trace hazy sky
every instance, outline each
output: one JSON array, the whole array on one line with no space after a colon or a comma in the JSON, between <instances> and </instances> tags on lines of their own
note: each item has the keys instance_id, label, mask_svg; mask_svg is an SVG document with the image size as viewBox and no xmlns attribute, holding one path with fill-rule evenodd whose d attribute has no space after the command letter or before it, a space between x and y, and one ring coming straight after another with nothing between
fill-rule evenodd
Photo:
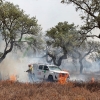
<instances>
[{"instance_id":1,"label":"hazy sky","mask_svg":"<svg viewBox=\"0 0 100 100\"><path fill-rule=\"evenodd\" d=\"M59 3L62 1L60 0L7 0L5 1L9 1L15 4L19 5L20 8L24 10L26 14L29 14L32 18L32 16L36 16L36 17L38 20L38 24L42 24L41 25L43 29L43 31L45 31L50 28L56 25L57 25L58 22L62 22L67 21L71 24L71 23L75 23L76 25L81 24L80 18L79 17L79 13L76 12L74 7L72 6L74 5L69 5L69 6L65 4Z\"/></svg>"}]
</instances>

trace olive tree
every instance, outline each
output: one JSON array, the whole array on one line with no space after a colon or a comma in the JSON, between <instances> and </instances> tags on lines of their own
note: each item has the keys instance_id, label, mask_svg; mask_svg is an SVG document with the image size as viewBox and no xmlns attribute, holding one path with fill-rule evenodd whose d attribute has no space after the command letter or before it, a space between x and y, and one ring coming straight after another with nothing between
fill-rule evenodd
<instances>
[{"instance_id":1,"label":"olive tree","mask_svg":"<svg viewBox=\"0 0 100 100\"><path fill-rule=\"evenodd\" d=\"M0 54L0 62L1 62L5 59L6 55L12 51L15 46L19 47L21 43L26 42L28 41L23 41L22 38L25 37L23 38L27 37L29 38L29 37L33 36L33 37L37 35L41 30L40 26L37 23L37 21L35 17L30 17L29 15L25 14L23 10L20 9L18 5L15 5L9 2L5 2L3 1L0 5L0 36L3 38L1 38L4 44L3 49Z\"/></svg>"},{"instance_id":2,"label":"olive tree","mask_svg":"<svg viewBox=\"0 0 100 100\"><path fill-rule=\"evenodd\" d=\"M80 41L79 38L80 35L78 34L75 26L73 25L75 24L68 24L68 22L64 21L66 22L59 22L56 26L51 28L46 32L46 36L48 37L46 43L47 41L47 48L46 55L46 59L48 62L52 62L53 61L54 64L60 66L63 59L67 59L67 56L68 52L72 50L73 46L77 46L78 42ZM48 55L51 59L51 60L48 60Z\"/></svg>"}]
</instances>

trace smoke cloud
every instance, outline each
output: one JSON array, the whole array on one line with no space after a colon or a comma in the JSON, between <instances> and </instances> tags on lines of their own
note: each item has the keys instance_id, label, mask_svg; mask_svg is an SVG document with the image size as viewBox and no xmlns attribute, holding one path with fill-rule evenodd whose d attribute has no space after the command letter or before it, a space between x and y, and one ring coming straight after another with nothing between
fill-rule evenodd
<instances>
[{"instance_id":1,"label":"smoke cloud","mask_svg":"<svg viewBox=\"0 0 100 100\"><path fill-rule=\"evenodd\" d=\"M37 57L37 58L32 54L34 56L29 56L27 57L23 56L23 52L17 51L18 52L13 52L8 54L6 58L4 59L2 63L0 63L0 79L4 80L9 79L9 78L11 75L15 75L16 76L18 81L21 82L29 82L28 75L28 74L29 73L25 72L28 68L28 65L34 63L46 63L46 60L42 58ZM99 80L99 76L98 78L99 73L95 73L100 71L100 67L98 66L100 66L99 62L94 61L90 60L87 56L83 61L84 68L83 70L83 74L79 74L79 70L80 66L78 60L77 60L75 64L73 62L71 58L69 58L65 60L62 61L62 65L59 67L62 68L64 70L68 70L70 73L70 77L71 75L70 80L73 81L87 81L91 79L92 77L96 77L94 78Z\"/></svg>"}]
</instances>

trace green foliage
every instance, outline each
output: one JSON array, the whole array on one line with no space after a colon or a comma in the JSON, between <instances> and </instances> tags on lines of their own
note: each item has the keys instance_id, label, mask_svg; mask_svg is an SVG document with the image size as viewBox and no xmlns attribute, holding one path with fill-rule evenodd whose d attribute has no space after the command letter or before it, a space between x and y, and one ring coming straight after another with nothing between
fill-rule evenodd
<instances>
[{"instance_id":1,"label":"green foliage","mask_svg":"<svg viewBox=\"0 0 100 100\"><path fill-rule=\"evenodd\" d=\"M59 22L58 25L57 24L54 28L53 26L50 30L48 30L46 34L49 38L47 42L48 45L52 45L54 47L60 47L64 49L62 50L69 50L73 47L71 46L76 46L78 41L78 38L79 34L78 34L75 26L73 25L75 24L68 24L68 22L64 22L63 24L63 22Z\"/></svg>"},{"instance_id":2,"label":"green foliage","mask_svg":"<svg viewBox=\"0 0 100 100\"><path fill-rule=\"evenodd\" d=\"M12 51L13 47L14 46L21 47L23 43L23 42L27 42L28 44L28 40L26 41L22 41L22 38L29 37L29 36L32 37L31 40L33 39L34 41L33 37L36 36L38 36L38 34L41 30L40 24L39 26L36 19L36 17L30 17L29 15L25 14L23 10L20 9L18 5L14 5L14 4L9 2L5 2L3 1L0 6L0 35L5 43L5 46L3 56L1 59L4 59L7 54L8 53ZM31 42L30 40L29 38L29 42Z\"/></svg>"},{"instance_id":3,"label":"green foliage","mask_svg":"<svg viewBox=\"0 0 100 100\"><path fill-rule=\"evenodd\" d=\"M28 48L38 49L36 50L42 50L43 48L44 41L43 40L40 35L38 36L37 36L33 37L35 36L25 37L26 42L27 40Z\"/></svg>"}]
</instances>

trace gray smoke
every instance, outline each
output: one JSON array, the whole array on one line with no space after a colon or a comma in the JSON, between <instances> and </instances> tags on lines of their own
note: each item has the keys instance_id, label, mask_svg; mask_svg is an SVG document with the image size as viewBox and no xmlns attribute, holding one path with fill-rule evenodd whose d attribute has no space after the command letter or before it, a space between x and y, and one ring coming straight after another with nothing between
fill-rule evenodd
<instances>
[{"instance_id":1,"label":"gray smoke","mask_svg":"<svg viewBox=\"0 0 100 100\"><path fill-rule=\"evenodd\" d=\"M0 62L0 75L1 77L0 78L4 80L9 79L9 78L11 75L15 75L16 76L18 81L21 82L29 82L28 75L28 74L29 73L25 72L28 68L28 66L29 64L41 62L42 64L42 62L41 58L26 57L23 57L23 55L19 55L18 57L18 53L16 57L16 54L12 53L9 54L7 56L1 64Z\"/></svg>"},{"instance_id":2,"label":"gray smoke","mask_svg":"<svg viewBox=\"0 0 100 100\"><path fill-rule=\"evenodd\" d=\"M38 53L39 57L37 57L35 57L32 52L28 53L32 55L33 56L27 56L27 58L24 54L23 56L23 52L18 51L16 52L9 53L2 63L0 63L0 78L4 80L9 79L10 76L12 75L16 75L18 81L21 82L29 82L28 75L28 73L24 72L28 69L28 65L34 63L46 63L45 57L43 60L43 58L39 58L42 56ZM59 67L63 69L63 70L67 70L69 71L71 76L70 80L78 80L76 81L80 80L85 81L89 80L93 77L96 77L94 78L99 80L99 73L95 73L99 71L100 73L100 63L96 61L92 61L89 57L85 57L83 61L84 68L83 70L83 74L80 75L79 72L80 64L79 66L79 62L77 59L75 64L74 62L73 64L73 59L69 57L68 58L68 59L62 61L62 65ZM1 49L2 51L3 46L4 46L2 42ZM44 54L42 53L41 53L42 55Z\"/></svg>"},{"instance_id":3,"label":"gray smoke","mask_svg":"<svg viewBox=\"0 0 100 100\"><path fill-rule=\"evenodd\" d=\"M80 67L78 59L75 64L74 64L72 59L70 58L67 59L63 61L62 65L61 66L62 69L64 70L68 70L70 73L70 80L73 81L90 81L93 76L95 79L96 80L100 80L100 62L91 60L91 59L88 58L90 57L86 57L85 59L84 57L83 63L84 69L83 70L83 74L80 74L79 71Z\"/></svg>"}]
</instances>

